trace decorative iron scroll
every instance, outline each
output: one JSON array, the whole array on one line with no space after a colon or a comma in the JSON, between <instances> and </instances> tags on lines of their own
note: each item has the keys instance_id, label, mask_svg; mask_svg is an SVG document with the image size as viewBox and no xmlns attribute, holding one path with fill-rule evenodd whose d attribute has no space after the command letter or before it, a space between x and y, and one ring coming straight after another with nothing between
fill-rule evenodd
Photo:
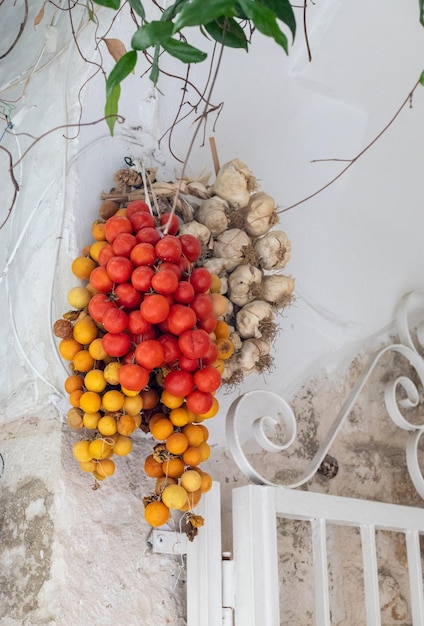
<instances>
[{"instance_id":1,"label":"decorative iron scroll","mask_svg":"<svg viewBox=\"0 0 424 626\"><path fill-rule=\"evenodd\" d=\"M255 469L247 457L252 444L270 452L281 452L287 450L295 442L297 431L296 418L289 404L277 394L266 390L253 390L243 394L232 403L228 411L226 423L226 434L229 447L238 466L251 481L257 484L278 485L270 481ZM352 410L362 390L382 357L387 353L396 353L401 355L410 363L424 390L424 360L418 351L424 344L424 323L418 324L414 336L409 326L409 314L414 302L420 298L424 305L424 291L414 291L404 296L399 304L396 319L397 328L401 343L390 345L377 352L370 360L342 406L339 413L314 456L308 463L305 472L295 481L283 486L293 488L301 486L311 479L317 471L333 443L345 420ZM424 499L424 478L418 461L420 440L424 432L424 424L417 425L410 422L403 416L403 410L418 406L420 399L419 389L409 376L403 375L385 384L385 402L388 413L394 423L400 428L409 432L406 448L406 460L409 473L418 494ZM270 428L277 429L282 433L282 443L275 443L268 433ZM403 392L401 400L399 392L401 388Z\"/></svg>"}]
</instances>

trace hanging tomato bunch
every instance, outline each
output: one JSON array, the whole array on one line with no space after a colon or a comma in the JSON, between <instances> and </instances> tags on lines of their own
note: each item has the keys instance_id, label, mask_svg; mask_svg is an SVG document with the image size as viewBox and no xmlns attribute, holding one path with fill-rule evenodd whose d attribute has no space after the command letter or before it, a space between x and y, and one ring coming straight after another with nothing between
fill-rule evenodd
<instances>
[{"instance_id":1,"label":"hanging tomato bunch","mask_svg":"<svg viewBox=\"0 0 424 626\"><path fill-rule=\"evenodd\" d=\"M202 249L199 239L190 234L178 234L179 220L170 213L154 218L147 202L136 200L119 209L116 203L104 203L100 211L117 211L105 220L96 220L92 227L93 241L72 264L73 274L83 282L69 291L68 300L73 309L54 324L54 332L61 340L58 347L61 357L69 362L70 374L64 383L71 405L67 418L69 427L87 433L73 445L73 453L82 470L93 474L96 480L103 480L115 472L115 457L131 453L133 432L140 428L156 440L152 453L145 459L144 468L147 475L156 479L155 491L144 499L146 520L154 527L166 523L172 509L191 511L212 484L212 478L197 466L209 457L208 430L201 422L218 414L219 405L214 393L219 389L225 361L233 352L229 325L217 316L224 312L225 297L219 294L220 279L198 264ZM202 519L190 513L186 515L194 528L202 523Z\"/></svg>"},{"instance_id":2,"label":"hanging tomato bunch","mask_svg":"<svg viewBox=\"0 0 424 626\"><path fill-rule=\"evenodd\" d=\"M151 182L146 190L146 178L132 168L115 173L116 190L103 195L98 218L92 225L93 240L72 263L72 272L81 282L67 293L71 310L54 324L54 334L61 339L57 350L69 364L70 373L64 384L72 406L67 415L68 426L85 434L72 447L80 468L100 481L115 473L115 458L131 453L133 435L139 428L153 438L153 449L144 461L144 472L156 481L152 493L144 498L146 520L155 527L167 522L173 510L184 511L187 535L193 539L204 520L192 512L201 497L212 485L212 477L198 467L209 457L208 431L203 422L219 413L216 393L222 384L233 385L252 372L261 372L272 364L271 343L277 327L273 317L291 301L295 280L280 273L290 257L290 243L285 232L271 229L278 221L274 199L257 190L255 179L245 165L236 159L220 168L214 186L208 187L199 181L182 180L175 183Z\"/></svg>"}]
</instances>

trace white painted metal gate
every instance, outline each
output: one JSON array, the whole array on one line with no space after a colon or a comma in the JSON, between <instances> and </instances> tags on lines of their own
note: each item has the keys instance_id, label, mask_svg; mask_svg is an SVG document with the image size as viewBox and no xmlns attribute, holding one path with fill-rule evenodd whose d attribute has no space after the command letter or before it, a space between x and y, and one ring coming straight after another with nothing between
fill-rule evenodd
<instances>
[{"instance_id":1,"label":"white painted metal gate","mask_svg":"<svg viewBox=\"0 0 424 626\"><path fill-rule=\"evenodd\" d=\"M405 533L410 589L410 600L413 626L424 626L424 597L419 535L424 533L424 509L414 508L293 490L277 487L249 485L234 490L235 626L280 626L280 620L276 516L308 520L311 526L314 569L315 607L315 625L320 626L330 626L330 612L326 528L328 523L356 526L360 529L365 590L366 625L377 626L381 625L381 616L376 547L376 530L381 529Z\"/></svg>"},{"instance_id":2,"label":"white painted metal gate","mask_svg":"<svg viewBox=\"0 0 424 626\"><path fill-rule=\"evenodd\" d=\"M402 533L405 539L409 587L411 617L413 626L424 626L424 605L422 559L420 548L420 535L424 535L424 509L327 495L295 489L306 482L316 471L381 355L390 350L400 354L407 359L424 388L424 361L416 348L407 324L408 310L411 300L418 295L414 292L401 300L398 317L398 329L401 343L383 349L372 359L346 401L337 419L301 479L285 487L271 484L251 466L244 449L252 436L265 450L278 451L287 448L296 436L296 422L289 406L275 394L266 391L249 392L235 401L229 412L227 438L235 459L253 484L233 490L233 560L221 559L220 495L218 483L201 503L206 522L203 533L187 548L188 580L188 626L280 626L285 616L280 615L277 536L277 518L306 520L311 528L315 601L315 617L313 623L300 626L331 626L329 597L327 527L331 523L359 529L362 558L366 626L381 626L381 616L376 541L376 533L380 530ZM406 420L402 409L418 405L420 397L417 387L408 376L402 376L386 384L385 397L388 412L395 424L409 433L406 454L408 470L417 492L424 498L424 482L419 463L419 441L424 432L424 423L418 426ZM278 446L266 437L269 426L278 424L283 428L287 440ZM396 391L401 386L404 398L399 401ZM418 327L418 340L423 335ZM238 418L243 428L238 428Z\"/></svg>"}]
</instances>

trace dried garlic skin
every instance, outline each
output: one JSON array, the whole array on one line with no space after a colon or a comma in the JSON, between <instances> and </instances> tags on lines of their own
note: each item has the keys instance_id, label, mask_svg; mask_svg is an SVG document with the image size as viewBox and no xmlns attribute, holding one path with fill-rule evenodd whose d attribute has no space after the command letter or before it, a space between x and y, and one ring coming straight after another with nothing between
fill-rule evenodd
<instances>
[{"instance_id":1,"label":"dried garlic skin","mask_svg":"<svg viewBox=\"0 0 424 626\"><path fill-rule=\"evenodd\" d=\"M248 264L241 264L230 274L228 279L229 293L229 297L232 302L238 306L242 307L249 302L255 299L254 290L254 286L261 283L263 273L260 269Z\"/></svg>"},{"instance_id":2,"label":"dried garlic skin","mask_svg":"<svg viewBox=\"0 0 424 626\"><path fill-rule=\"evenodd\" d=\"M226 201L218 196L212 196L212 197L202 202L201 206L196 211L195 216L197 221L203 224L209 229L213 236L217 236L226 230L228 226L228 220L226 212L229 210L229 206Z\"/></svg>"},{"instance_id":3,"label":"dried garlic skin","mask_svg":"<svg viewBox=\"0 0 424 626\"><path fill-rule=\"evenodd\" d=\"M208 227L202 224L197 221L193 220L193 221L181 224L179 230L179 234L190 234L197 238L203 246L206 246L210 240L211 236L211 232Z\"/></svg>"},{"instance_id":4,"label":"dried garlic skin","mask_svg":"<svg viewBox=\"0 0 424 626\"><path fill-rule=\"evenodd\" d=\"M217 174L216 179L211 189L214 193L227 201L233 208L241 208L246 206L249 200L250 194L256 187L256 180L250 170L243 162L238 159L235 159L222 165Z\"/></svg>"},{"instance_id":5,"label":"dried garlic skin","mask_svg":"<svg viewBox=\"0 0 424 626\"><path fill-rule=\"evenodd\" d=\"M243 261L244 248L247 248L252 245L249 237L243 230L237 228L233 228L225 231L217 237L214 243L214 255L218 257L228 259L227 268L228 272L233 270Z\"/></svg>"},{"instance_id":6,"label":"dried garlic skin","mask_svg":"<svg viewBox=\"0 0 424 626\"><path fill-rule=\"evenodd\" d=\"M270 304L262 300L254 300L240 309L236 315L236 325L239 335L243 338L262 338L262 333L260 329L260 323L267 318L272 318L273 314L272 308Z\"/></svg>"},{"instance_id":7,"label":"dried garlic skin","mask_svg":"<svg viewBox=\"0 0 424 626\"><path fill-rule=\"evenodd\" d=\"M249 372L255 368L260 358L266 355L270 354L270 343L261 339L252 338L244 340L239 357L239 363L242 370Z\"/></svg>"},{"instance_id":8,"label":"dried garlic skin","mask_svg":"<svg viewBox=\"0 0 424 626\"><path fill-rule=\"evenodd\" d=\"M247 206L243 209L245 230L252 237L259 237L263 235L271 229L278 222L278 218L274 199L269 195L261 191L251 195Z\"/></svg>"},{"instance_id":9,"label":"dried garlic skin","mask_svg":"<svg viewBox=\"0 0 424 626\"><path fill-rule=\"evenodd\" d=\"M211 274L215 274L219 276L224 275L233 267L233 260L226 258L222 258L215 256L206 259L202 262L202 266L206 268Z\"/></svg>"},{"instance_id":10,"label":"dried garlic skin","mask_svg":"<svg viewBox=\"0 0 424 626\"><path fill-rule=\"evenodd\" d=\"M291 243L284 231L273 230L268 232L254 243L254 249L258 257L259 264L263 269L270 270L274 270L283 269L289 260L291 253Z\"/></svg>"},{"instance_id":11,"label":"dried garlic skin","mask_svg":"<svg viewBox=\"0 0 424 626\"><path fill-rule=\"evenodd\" d=\"M264 300L274 305L287 304L293 294L295 286L295 280L291 275L273 274L264 277L261 287L261 294Z\"/></svg>"}]
</instances>

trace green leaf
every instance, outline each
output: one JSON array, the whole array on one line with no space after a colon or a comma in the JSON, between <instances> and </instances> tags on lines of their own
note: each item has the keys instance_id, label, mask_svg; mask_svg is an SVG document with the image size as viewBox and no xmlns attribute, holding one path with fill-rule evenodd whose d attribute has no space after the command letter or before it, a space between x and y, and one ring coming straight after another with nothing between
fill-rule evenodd
<instances>
[{"instance_id":1,"label":"green leaf","mask_svg":"<svg viewBox=\"0 0 424 626\"><path fill-rule=\"evenodd\" d=\"M238 48L242 48L248 51L248 41L242 27L232 18L222 17L205 25L204 27L208 34L217 42L229 47Z\"/></svg>"},{"instance_id":2,"label":"green leaf","mask_svg":"<svg viewBox=\"0 0 424 626\"><path fill-rule=\"evenodd\" d=\"M90 3L88 2L86 6L88 14L89 20L95 23L96 23L95 15L92 7L92 3L90 1Z\"/></svg>"},{"instance_id":3,"label":"green leaf","mask_svg":"<svg viewBox=\"0 0 424 626\"><path fill-rule=\"evenodd\" d=\"M121 89L119 84L116 84L110 91L107 96L104 112L111 136L115 135L114 134L114 127L117 119L118 109L118 104L120 96Z\"/></svg>"},{"instance_id":4,"label":"green leaf","mask_svg":"<svg viewBox=\"0 0 424 626\"><path fill-rule=\"evenodd\" d=\"M162 44L163 41L169 39L172 34L173 26L171 22L153 21L140 27L134 34L132 38L131 45L134 50L144 50L151 46L158 44Z\"/></svg>"},{"instance_id":5,"label":"green leaf","mask_svg":"<svg viewBox=\"0 0 424 626\"><path fill-rule=\"evenodd\" d=\"M106 97L109 98L109 94L120 84L122 80L132 72L135 66L137 59L137 53L135 50L131 50L122 56L117 62L108 77L106 83Z\"/></svg>"},{"instance_id":6,"label":"green leaf","mask_svg":"<svg viewBox=\"0 0 424 626\"><path fill-rule=\"evenodd\" d=\"M296 29L296 22L294 13L291 5L289 0L259 0L260 3L266 6L270 9L275 13L276 17L288 26L291 32L294 40Z\"/></svg>"},{"instance_id":7,"label":"green leaf","mask_svg":"<svg viewBox=\"0 0 424 626\"><path fill-rule=\"evenodd\" d=\"M232 17L237 14L235 8L236 0L190 0L192 1L184 6L175 22L174 33L179 31L186 26L194 26L207 24L222 16Z\"/></svg>"},{"instance_id":8,"label":"green leaf","mask_svg":"<svg viewBox=\"0 0 424 626\"><path fill-rule=\"evenodd\" d=\"M176 0L176 2L172 5L167 8L163 13L161 17L161 21L166 21L173 20L177 13L181 11L182 7L190 0Z\"/></svg>"},{"instance_id":9,"label":"green leaf","mask_svg":"<svg viewBox=\"0 0 424 626\"><path fill-rule=\"evenodd\" d=\"M140 0L129 0L129 3L131 7L135 12L138 15L143 19L145 19L145 11L143 6Z\"/></svg>"},{"instance_id":10,"label":"green leaf","mask_svg":"<svg viewBox=\"0 0 424 626\"><path fill-rule=\"evenodd\" d=\"M120 6L120 0L93 0L96 4L110 8L117 10Z\"/></svg>"},{"instance_id":11,"label":"green leaf","mask_svg":"<svg viewBox=\"0 0 424 626\"><path fill-rule=\"evenodd\" d=\"M420 76L419 81L419 82L423 87L424 85L424 71L423 71Z\"/></svg>"},{"instance_id":12,"label":"green leaf","mask_svg":"<svg viewBox=\"0 0 424 626\"><path fill-rule=\"evenodd\" d=\"M252 21L255 26L261 33L274 39L276 43L283 47L286 53L288 52L287 38L278 26L274 12L267 7L261 4L256 0L239 0L240 4L248 19Z\"/></svg>"},{"instance_id":13,"label":"green leaf","mask_svg":"<svg viewBox=\"0 0 424 626\"><path fill-rule=\"evenodd\" d=\"M149 77L152 82L156 85L158 81L159 75L159 63L160 45L156 45L155 48L151 69L151 71Z\"/></svg>"},{"instance_id":14,"label":"green leaf","mask_svg":"<svg viewBox=\"0 0 424 626\"><path fill-rule=\"evenodd\" d=\"M424 0L419 0L419 8L420 18L420 22L424 27Z\"/></svg>"},{"instance_id":15,"label":"green leaf","mask_svg":"<svg viewBox=\"0 0 424 626\"><path fill-rule=\"evenodd\" d=\"M207 54L185 42L171 38L161 43L163 49L176 58L185 63L195 63L200 62L206 59Z\"/></svg>"}]
</instances>

